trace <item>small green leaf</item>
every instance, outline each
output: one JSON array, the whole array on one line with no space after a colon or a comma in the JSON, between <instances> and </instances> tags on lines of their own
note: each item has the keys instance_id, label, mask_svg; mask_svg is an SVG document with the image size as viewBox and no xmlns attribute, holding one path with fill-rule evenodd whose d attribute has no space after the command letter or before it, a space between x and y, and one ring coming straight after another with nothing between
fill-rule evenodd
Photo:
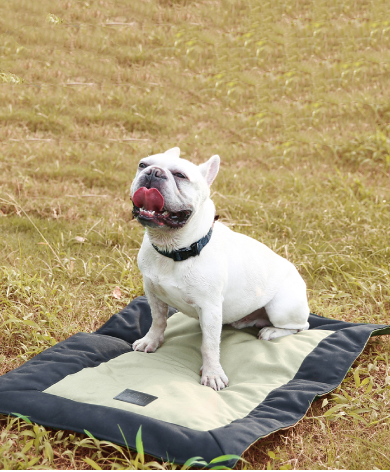
<instances>
[{"instance_id":1,"label":"small green leaf","mask_svg":"<svg viewBox=\"0 0 390 472\"><path fill-rule=\"evenodd\" d=\"M322 430L325 435L326 432L326 428L324 422L322 421L318 418L319 423Z\"/></svg>"},{"instance_id":2,"label":"small green leaf","mask_svg":"<svg viewBox=\"0 0 390 472\"><path fill-rule=\"evenodd\" d=\"M373 412L371 408L357 408L359 409L352 410L352 413L358 414L363 413Z\"/></svg>"},{"instance_id":3,"label":"small green leaf","mask_svg":"<svg viewBox=\"0 0 390 472\"><path fill-rule=\"evenodd\" d=\"M353 401L353 398L345 391L343 391L343 393L346 399L351 402Z\"/></svg>"},{"instance_id":4,"label":"small green leaf","mask_svg":"<svg viewBox=\"0 0 390 472\"><path fill-rule=\"evenodd\" d=\"M365 392L365 394L366 394L370 393L373 387L373 382L371 378L370 381L370 382Z\"/></svg>"},{"instance_id":5,"label":"small green leaf","mask_svg":"<svg viewBox=\"0 0 390 472\"><path fill-rule=\"evenodd\" d=\"M361 383L359 373L357 369L356 369L353 374L355 382L355 384L357 388L359 387Z\"/></svg>"},{"instance_id":6,"label":"small green leaf","mask_svg":"<svg viewBox=\"0 0 390 472\"><path fill-rule=\"evenodd\" d=\"M337 405L331 408L324 413L324 417L329 416L333 414L342 407L345 405L340 404L342 405Z\"/></svg>"},{"instance_id":7,"label":"small green leaf","mask_svg":"<svg viewBox=\"0 0 390 472\"><path fill-rule=\"evenodd\" d=\"M366 377L361 383L361 386L363 386L370 382L370 377Z\"/></svg>"},{"instance_id":8,"label":"small green leaf","mask_svg":"<svg viewBox=\"0 0 390 472\"><path fill-rule=\"evenodd\" d=\"M28 467L32 467L33 466L38 462L39 462L40 458L41 457L35 457L31 459L28 463Z\"/></svg>"},{"instance_id":9,"label":"small green leaf","mask_svg":"<svg viewBox=\"0 0 390 472\"><path fill-rule=\"evenodd\" d=\"M40 326L35 322L31 320L24 320L20 322L26 325L31 326L32 326L36 328L40 328Z\"/></svg>"},{"instance_id":10,"label":"small green leaf","mask_svg":"<svg viewBox=\"0 0 390 472\"><path fill-rule=\"evenodd\" d=\"M25 431L21 431L20 434L21 435L25 436L29 436L35 438L35 433L29 430L23 430Z\"/></svg>"},{"instance_id":11,"label":"small green leaf","mask_svg":"<svg viewBox=\"0 0 390 472\"><path fill-rule=\"evenodd\" d=\"M197 456L195 457L189 458L184 464L182 467L182 470L185 470L185 468L194 467L196 463L196 465L208 466L207 465L207 464L201 456Z\"/></svg>"},{"instance_id":12,"label":"small green leaf","mask_svg":"<svg viewBox=\"0 0 390 472\"><path fill-rule=\"evenodd\" d=\"M339 404L344 404L348 403L348 401L346 397L342 395L338 394L332 394L333 398L334 401Z\"/></svg>"},{"instance_id":13,"label":"small green leaf","mask_svg":"<svg viewBox=\"0 0 390 472\"><path fill-rule=\"evenodd\" d=\"M82 460L95 469L96 470L102 470L102 469L95 461L88 457L86 457Z\"/></svg>"},{"instance_id":14,"label":"small green leaf","mask_svg":"<svg viewBox=\"0 0 390 472\"><path fill-rule=\"evenodd\" d=\"M325 398L322 403L321 407L323 408L328 404L328 400Z\"/></svg>"},{"instance_id":15,"label":"small green leaf","mask_svg":"<svg viewBox=\"0 0 390 472\"><path fill-rule=\"evenodd\" d=\"M33 424L32 423L29 419L29 417L22 415L21 414L12 412L11 414L21 419L22 419L29 424Z\"/></svg>"},{"instance_id":16,"label":"small green leaf","mask_svg":"<svg viewBox=\"0 0 390 472\"><path fill-rule=\"evenodd\" d=\"M54 455L53 450L51 444L47 441L46 440L44 444L45 450L45 456L49 461L50 463L54 461Z\"/></svg>"},{"instance_id":17,"label":"small green leaf","mask_svg":"<svg viewBox=\"0 0 390 472\"><path fill-rule=\"evenodd\" d=\"M270 458L275 459L276 457L275 453L271 451L267 451L269 452L267 453Z\"/></svg>"},{"instance_id":18,"label":"small green leaf","mask_svg":"<svg viewBox=\"0 0 390 472\"><path fill-rule=\"evenodd\" d=\"M222 455L210 461L210 464L220 462L232 460L240 460L241 458L241 456L235 455Z\"/></svg>"},{"instance_id":19,"label":"small green leaf","mask_svg":"<svg viewBox=\"0 0 390 472\"><path fill-rule=\"evenodd\" d=\"M97 439L88 431L84 429L85 434L89 437L95 440Z\"/></svg>"},{"instance_id":20,"label":"small green leaf","mask_svg":"<svg viewBox=\"0 0 390 472\"><path fill-rule=\"evenodd\" d=\"M347 415L360 421L366 424L366 425L368 424L366 420L357 414L356 414L352 412L348 412Z\"/></svg>"},{"instance_id":21,"label":"small green leaf","mask_svg":"<svg viewBox=\"0 0 390 472\"><path fill-rule=\"evenodd\" d=\"M28 441L22 450L22 453L25 454L30 450L34 442L33 438L32 440Z\"/></svg>"}]
</instances>

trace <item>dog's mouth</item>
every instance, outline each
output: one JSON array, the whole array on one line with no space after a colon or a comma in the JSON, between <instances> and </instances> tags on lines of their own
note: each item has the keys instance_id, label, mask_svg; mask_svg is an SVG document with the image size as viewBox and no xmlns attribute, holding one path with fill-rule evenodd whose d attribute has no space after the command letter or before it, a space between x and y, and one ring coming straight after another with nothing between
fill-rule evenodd
<instances>
[{"instance_id":1,"label":"dog's mouth","mask_svg":"<svg viewBox=\"0 0 390 472\"><path fill-rule=\"evenodd\" d=\"M148 210L144 208L139 208L133 203L133 209L132 211L135 218L137 218L140 223L153 226L168 226L172 228L180 228L185 225L185 224L191 215L192 211L190 210L184 210L176 212L170 212L164 209L160 211L156 210Z\"/></svg>"},{"instance_id":2,"label":"dog's mouth","mask_svg":"<svg viewBox=\"0 0 390 472\"><path fill-rule=\"evenodd\" d=\"M164 199L160 192L155 188L148 189L145 187L141 187L133 194L133 215L141 224L156 227L168 226L172 228L180 228L187 222L192 212L191 210L182 210L174 212L164 208Z\"/></svg>"}]
</instances>

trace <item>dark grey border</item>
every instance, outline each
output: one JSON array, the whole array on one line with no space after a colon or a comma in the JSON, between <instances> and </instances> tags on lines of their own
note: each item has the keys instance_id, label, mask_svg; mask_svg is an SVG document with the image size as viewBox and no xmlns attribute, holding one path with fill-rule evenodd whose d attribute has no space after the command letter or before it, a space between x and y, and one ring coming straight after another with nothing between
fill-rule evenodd
<instances>
[{"instance_id":1,"label":"dark grey border","mask_svg":"<svg viewBox=\"0 0 390 472\"><path fill-rule=\"evenodd\" d=\"M359 324L347 323L311 315L309 320L311 328L335 330L333 334L324 339L305 359L296 375L290 382L274 390L245 418L234 421L227 426L204 432L191 429L114 408L82 403L43 393L45 389L70 374L76 373L85 367L93 367L132 350L131 343L146 333L151 323L150 309L145 297L138 297L123 310L109 319L95 334L79 333L43 352L20 367L0 377L0 412L7 414L18 413L27 416L34 422L57 429L70 429L81 433L87 430L96 437L120 444L125 444L118 425L123 432L130 447L135 449L135 438L141 424L145 452L159 458L183 463L190 457L201 456L207 461L223 454L241 454L256 440L273 432L293 425L303 418L315 397L323 395L336 388L342 381L351 365L361 352L372 334L390 334L390 327L382 325Z\"/></svg>"}]
</instances>

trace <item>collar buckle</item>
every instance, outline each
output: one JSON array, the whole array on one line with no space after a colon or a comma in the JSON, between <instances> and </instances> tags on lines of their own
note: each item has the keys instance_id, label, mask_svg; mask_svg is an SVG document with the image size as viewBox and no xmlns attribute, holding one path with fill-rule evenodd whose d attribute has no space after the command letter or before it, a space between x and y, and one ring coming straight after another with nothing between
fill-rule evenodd
<instances>
[{"instance_id":1,"label":"collar buckle","mask_svg":"<svg viewBox=\"0 0 390 472\"><path fill-rule=\"evenodd\" d=\"M199 241L195 242L190 245L191 250L193 254L191 255L198 255L200 254L199 245Z\"/></svg>"}]
</instances>

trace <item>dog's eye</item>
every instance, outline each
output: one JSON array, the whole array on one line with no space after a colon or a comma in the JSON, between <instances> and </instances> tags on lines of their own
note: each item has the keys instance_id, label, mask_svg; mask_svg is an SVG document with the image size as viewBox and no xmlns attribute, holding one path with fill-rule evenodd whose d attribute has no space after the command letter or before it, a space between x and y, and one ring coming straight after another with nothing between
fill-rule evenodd
<instances>
[{"instance_id":1,"label":"dog's eye","mask_svg":"<svg viewBox=\"0 0 390 472\"><path fill-rule=\"evenodd\" d=\"M148 166L144 163L143 162L139 163L139 168L145 168Z\"/></svg>"},{"instance_id":2,"label":"dog's eye","mask_svg":"<svg viewBox=\"0 0 390 472\"><path fill-rule=\"evenodd\" d=\"M187 179L187 178L184 174L180 173L175 173L174 175L180 178Z\"/></svg>"}]
</instances>

